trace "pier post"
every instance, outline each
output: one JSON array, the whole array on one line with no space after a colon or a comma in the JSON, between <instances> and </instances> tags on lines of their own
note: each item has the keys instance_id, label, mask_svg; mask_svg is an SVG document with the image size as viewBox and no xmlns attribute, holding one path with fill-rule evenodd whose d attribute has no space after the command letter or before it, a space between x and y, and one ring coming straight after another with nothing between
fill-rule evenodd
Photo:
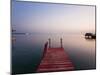
<instances>
[{"instance_id":1,"label":"pier post","mask_svg":"<svg viewBox=\"0 0 100 75\"><path fill-rule=\"evenodd\" d=\"M51 48L51 39L49 37L49 48Z\"/></svg>"},{"instance_id":2,"label":"pier post","mask_svg":"<svg viewBox=\"0 0 100 75\"><path fill-rule=\"evenodd\" d=\"M62 42L62 38L60 38L61 48L63 48Z\"/></svg>"},{"instance_id":3,"label":"pier post","mask_svg":"<svg viewBox=\"0 0 100 75\"><path fill-rule=\"evenodd\" d=\"M46 42L44 46L43 56L43 58L46 52L47 52L48 42Z\"/></svg>"}]
</instances>

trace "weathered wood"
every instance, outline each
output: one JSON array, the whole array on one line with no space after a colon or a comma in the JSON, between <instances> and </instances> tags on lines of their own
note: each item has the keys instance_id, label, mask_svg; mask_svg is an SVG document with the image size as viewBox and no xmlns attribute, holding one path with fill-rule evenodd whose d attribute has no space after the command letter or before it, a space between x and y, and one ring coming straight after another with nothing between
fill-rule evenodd
<instances>
[{"instance_id":1,"label":"weathered wood","mask_svg":"<svg viewBox=\"0 0 100 75\"><path fill-rule=\"evenodd\" d=\"M66 53L65 54L64 48L47 48L47 49L41 62L37 70L37 72L46 72L59 71L65 71L74 70L74 66Z\"/></svg>"}]
</instances>

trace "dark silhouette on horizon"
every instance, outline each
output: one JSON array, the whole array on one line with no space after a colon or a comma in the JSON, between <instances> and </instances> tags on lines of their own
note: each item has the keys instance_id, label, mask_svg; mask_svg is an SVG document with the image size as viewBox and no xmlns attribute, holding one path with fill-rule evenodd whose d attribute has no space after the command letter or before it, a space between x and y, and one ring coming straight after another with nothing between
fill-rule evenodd
<instances>
[{"instance_id":1,"label":"dark silhouette on horizon","mask_svg":"<svg viewBox=\"0 0 100 75\"><path fill-rule=\"evenodd\" d=\"M85 36L86 39L96 39L96 34L90 33L86 33Z\"/></svg>"}]
</instances>

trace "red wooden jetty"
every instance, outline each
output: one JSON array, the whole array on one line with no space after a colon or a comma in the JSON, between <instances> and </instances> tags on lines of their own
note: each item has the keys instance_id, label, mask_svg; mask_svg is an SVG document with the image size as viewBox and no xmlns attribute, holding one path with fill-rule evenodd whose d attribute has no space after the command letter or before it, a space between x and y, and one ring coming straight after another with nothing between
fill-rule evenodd
<instances>
[{"instance_id":1,"label":"red wooden jetty","mask_svg":"<svg viewBox=\"0 0 100 75\"><path fill-rule=\"evenodd\" d=\"M44 48L43 59L41 61L39 66L38 67L37 72L47 72L60 71L67 71L74 70L74 66L69 58L69 57L64 50L63 46L62 45L62 39L60 39L61 41L61 47L59 48L51 48L51 41L49 38L49 48L47 47L48 43L48 41L45 45Z\"/></svg>"}]
</instances>

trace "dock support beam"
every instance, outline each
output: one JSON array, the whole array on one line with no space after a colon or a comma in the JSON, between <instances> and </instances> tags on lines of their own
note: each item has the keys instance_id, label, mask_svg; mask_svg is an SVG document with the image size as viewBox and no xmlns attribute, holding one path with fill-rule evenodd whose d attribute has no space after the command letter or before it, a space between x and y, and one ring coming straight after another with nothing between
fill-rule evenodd
<instances>
[{"instance_id":1,"label":"dock support beam","mask_svg":"<svg viewBox=\"0 0 100 75\"><path fill-rule=\"evenodd\" d=\"M51 39L49 37L49 48L51 48Z\"/></svg>"},{"instance_id":2,"label":"dock support beam","mask_svg":"<svg viewBox=\"0 0 100 75\"><path fill-rule=\"evenodd\" d=\"M63 38L60 38L61 48L63 48L62 39Z\"/></svg>"}]
</instances>

